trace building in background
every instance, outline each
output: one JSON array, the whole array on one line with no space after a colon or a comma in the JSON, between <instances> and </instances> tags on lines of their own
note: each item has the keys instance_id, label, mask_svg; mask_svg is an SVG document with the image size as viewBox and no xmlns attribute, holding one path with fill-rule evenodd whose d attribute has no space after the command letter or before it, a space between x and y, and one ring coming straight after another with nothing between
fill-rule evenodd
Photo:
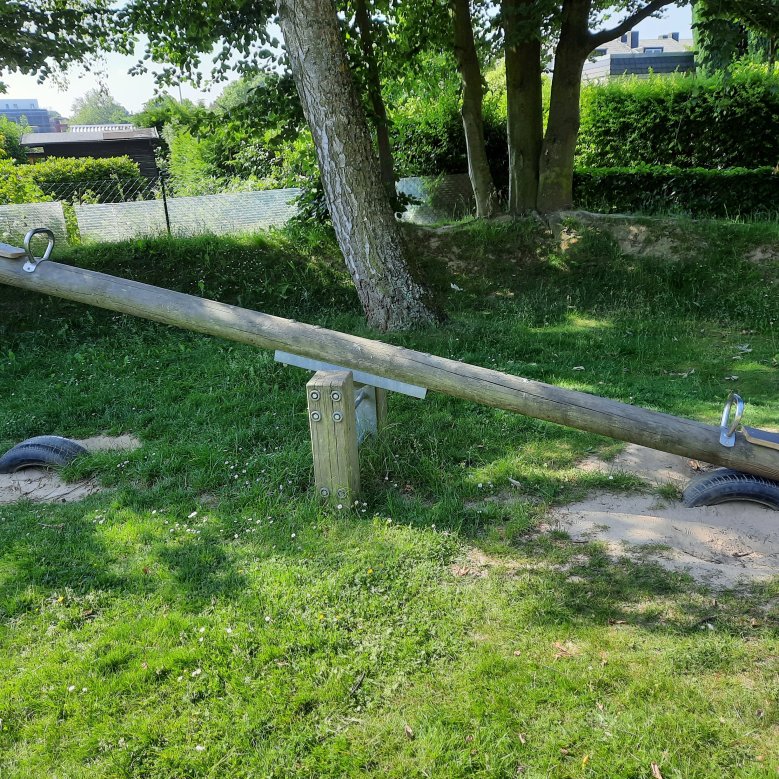
<instances>
[{"instance_id":1,"label":"building in background","mask_svg":"<svg viewBox=\"0 0 779 779\"><path fill-rule=\"evenodd\" d=\"M155 148L159 143L159 136L156 128L136 128L131 125L102 125L86 126L82 125L76 130L72 127L66 133L27 133L22 136L21 145L28 149L28 155L31 161L51 157L81 158L85 157L102 158L128 156L138 164L142 174L152 179L159 175L155 155Z\"/></svg>"},{"instance_id":2,"label":"building in background","mask_svg":"<svg viewBox=\"0 0 779 779\"><path fill-rule=\"evenodd\" d=\"M18 124L26 123L32 131L37 132L56 133L61 131L60 117L45 109L40 108L37 99L12 99L0 98L0 115L1 115Z\"/></svg>"},{"instance_id":3,"label":"building in background","mask_svg":"<svg viewBox=\"0 0 779 779\"><path fill-rule=\"evenodd\" d=\"M634 30L612 41L608 42L594 51L590 60L585 65L582 77L584 81L604 80L616 76L646 76L650 74L691 73L695 71L694 43L692 39L680 39L679 33L674 32L655 38L642 40L638 31Z\"/></svg>"}]
</instances>

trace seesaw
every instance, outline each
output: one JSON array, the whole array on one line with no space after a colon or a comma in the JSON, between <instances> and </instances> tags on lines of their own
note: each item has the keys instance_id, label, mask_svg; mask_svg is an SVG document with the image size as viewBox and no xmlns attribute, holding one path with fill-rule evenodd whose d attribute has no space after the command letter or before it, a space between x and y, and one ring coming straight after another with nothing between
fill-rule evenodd
<instances>
[{"instance_id":1,"label":"seesaw","mask_svg":"<svg viewBox=\"0 0 779 779\"><path fill-rule=\"evenodd\" d=\"M359 494L358 445L364 435L378 432L386 416L386 391L395 391L423 399L428 390L718 465L730 470L713 472L729 483L729 490L714 491L709 502L738 499L753 500L779 509L779 435L741 425L745 404L736 394L728 398L719 427L654 411L460 362L149 285L51 261L55 238L49 230L40 227L27 233L23 248L0 244L0 279L2 283L276 351L276 361L316 371L306 386L316 488L323 497L336 501L351 501ZM30 240L39 233L50 241L42 257L34 257ZM705 490L698 490L698 503L706 502Z\"/></svg>"}]
</instances>

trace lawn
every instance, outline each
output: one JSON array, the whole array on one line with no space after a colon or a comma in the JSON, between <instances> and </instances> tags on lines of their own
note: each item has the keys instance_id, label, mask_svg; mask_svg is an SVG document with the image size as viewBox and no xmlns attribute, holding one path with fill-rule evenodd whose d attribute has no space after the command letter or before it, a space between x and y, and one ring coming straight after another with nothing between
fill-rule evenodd
<instances>
[{"instance_id":1,"label":"lawn","mask_svg":"<svg viewBox=\"0 0 779 779\"><path fill-rule=\"evenodd\" d=\"M436 394L422 401L391 395L387 431L361 448L362 501L341 510L324 508L313 493L304 385L311 374L276 364L268 352L4 287L0 291L0 450L34 434L134 433L143 443L137 451L93 454L67 467L68 478L97 477L108 489L72 505L0 505L0 777L609 777L652 777L652 763L664 778L779 777L779 582L717 594L654 565L608 558L599 546L536 530L547 509L596 489L646 490L637 480L576 471L576 463L593 452L610 455L617 445L607 439ZM627 256L608 234L585 229L564 253L529 223L465 226L415 239L418 259L451 315L446 325L431 332L386 336L393 343L714 423L729 390L739 388L753 425L779 425L778 260L779 228L775 224L681 223L678 248ZM60 260L370 337L331 237L325 229L295 228L265 236L144 241L61 250Z\"/></svg>"}]
</instances>

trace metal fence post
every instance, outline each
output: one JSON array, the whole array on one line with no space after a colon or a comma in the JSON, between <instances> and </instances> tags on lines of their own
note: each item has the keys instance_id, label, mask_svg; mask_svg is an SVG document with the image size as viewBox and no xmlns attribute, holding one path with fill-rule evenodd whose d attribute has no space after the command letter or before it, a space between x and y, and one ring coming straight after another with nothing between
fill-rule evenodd
<instances>
[{"instance_id":1,"label":"metal fence post","mask_svg":"<svg viewBox=\"0 0 779 779\"><path fill-rule=\"evenodd\" d=\"M160 174L160 178L162 198L166 224L167 230L168 235L171 236L171 227L168 207L167 200L167 196L165 184L165 178L164 174Z\"/></svg>"}]
</instances>

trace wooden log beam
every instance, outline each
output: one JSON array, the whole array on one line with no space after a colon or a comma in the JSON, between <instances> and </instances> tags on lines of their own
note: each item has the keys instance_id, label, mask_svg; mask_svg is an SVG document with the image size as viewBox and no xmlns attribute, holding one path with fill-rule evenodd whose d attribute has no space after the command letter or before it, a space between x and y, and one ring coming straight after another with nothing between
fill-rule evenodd
<instances>
[{"instance_id":1,"label":"wooden log beam","mask_svg":"<svg viewBox=\"0 0 779 779\"><path fill-rule=\"evenodd\" d=\"M20 260L0 259L0 283L68 299L268 349L286 351L426 387L459 398L696 459L779 481L779 450L749 444L739 432L734 448L720 446L718 427L678 417L440 357L338 332L92 271L48 261L40 264L33 274L24 272Z\"/></svg>"}]
</instances>

